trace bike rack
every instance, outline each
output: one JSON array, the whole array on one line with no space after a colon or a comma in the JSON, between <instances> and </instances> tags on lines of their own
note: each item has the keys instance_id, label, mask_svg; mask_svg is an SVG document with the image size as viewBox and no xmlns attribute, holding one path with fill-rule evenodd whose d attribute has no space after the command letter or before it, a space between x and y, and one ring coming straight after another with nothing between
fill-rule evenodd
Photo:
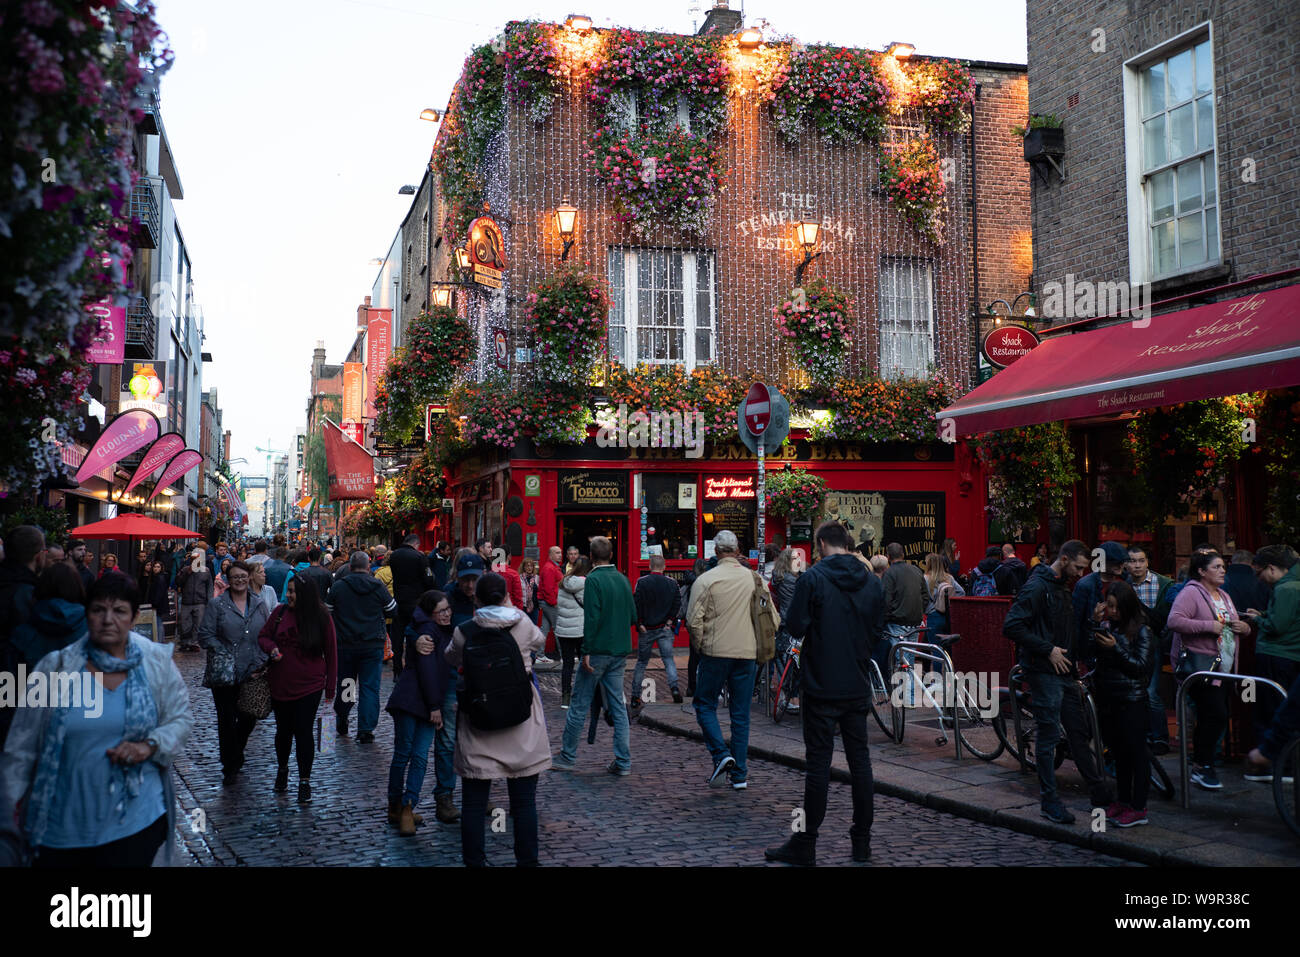
<instances>
[{"instance_id":1,"label":"bike rack","mask_svg":"<svg viewBox=\"0 0 1300 957\"><path fill-rule=\"evenodd\" d=\"M1182 790L1182 808L1190 809L1190 775L1187 736L1185 732L1186 724L1186 708L1187 688L1194 682L1201 679L1224 679L1239 682L1248 681L1265 684L1277 690L1285 703L1287 692L1279 683L1266 678L1222 672L1206 671L1198 671L1186 677L1178 687L1176 703L1180 748L1180 766Z\"/></svg>"},{"instance_id":2,"label":"bike rack","mask_svg":"<svg viewBox=\"0 0 1300 957\"><path fill-rule=\"evenodd\" d=\"M914 657L946 665L947 670L946 675L951 676L956 672L949 655L940 647L938 655L932 654L937 645L927 642L915 642L898 640L891 649L891 674L896 672L902 660L902 654L906 651L912 652ZM958 710L955 697L951 707L952 717L952 731L955 743L956 759L960 761L962 756ZM925 686L918 678L923 698L928 695L938 711L943 711Z\"/></svg>"}]
</instances>

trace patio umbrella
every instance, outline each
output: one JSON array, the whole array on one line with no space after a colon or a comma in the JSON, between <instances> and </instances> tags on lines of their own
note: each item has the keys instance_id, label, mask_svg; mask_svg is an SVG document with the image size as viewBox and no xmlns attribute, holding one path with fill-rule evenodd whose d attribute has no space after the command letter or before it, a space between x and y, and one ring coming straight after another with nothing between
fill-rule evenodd
<instances>
[{"instance_id":1,"label":"patio umbrella","mask_svg":"<svg viewBox=\"0 0 1300 957\"><path fill-rule=\"evenodd\" d=\"M126 513L111 519L95 522L72 529L68 535L87 539L128 540L128 561L136 562L134 550L130 543L136 539L202 538L200 533L160 521L139 513Z\"/></svg>"}]
</instances>

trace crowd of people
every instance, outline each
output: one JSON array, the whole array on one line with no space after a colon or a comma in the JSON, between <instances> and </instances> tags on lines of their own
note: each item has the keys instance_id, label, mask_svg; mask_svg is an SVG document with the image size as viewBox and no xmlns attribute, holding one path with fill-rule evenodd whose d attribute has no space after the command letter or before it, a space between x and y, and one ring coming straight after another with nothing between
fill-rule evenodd
<instances>
[{"instance_id":1,"label":"crowd of people","mask_svg":"<svg viewBox=\"0 0 1300 957\"><path fill-rule=\"evenodd\" d=\"M1037 727L1037 751L1052 754L1063 731L1094 805L1121 828L1146 823L1149 756L1168 751L1168 701L1162 700L1161 661L1181 677L1196 671L1235 672L1247 636L1255 636L1254 673L1291 690L1285 704L1263 685L1253 712L1259 745L1248 757L1248 780L1269 781L1279 748L1300 729L1300 561L1286 545L1224 556L1200 545L1174 579L1155 573L1141 544L1064 542L1054 555L1044 544L1027 565L1009 544L994 546L964 575L955 541L913 563L898 542L870 555L835 521L816 529L812 565L797 548L770 549L755 570L730 530L717 533L712 556L675 581L657 554L632 588L603 536L512 568L487 538L454 552L446 541L425 555L415 534L392 547L333 551L332 542L290 543L279 540L154 548L137 556L138 583L107 552L95 573L84 542L48 543L35 527L10 532L0 568L0 633L6 671L94 673L112 695L94 718L73 707L0 709L0 739L5 748L0 829L38 865L147 865L165 842L175 807L169 770L192 728L190 700L172 654L205 653L202 683L212 693L223 787L240 787L248 742L259 720L273 718L276 767L266 780L273 795L286 794L295 757L298 802L308 804L324 704L331 706L334 736L354 734L358 746L374 745L385 662L391 662L394 686L383 708L394 722L386 820L404 837L416 834L431 749L436 819L459 824L464 864L483 866L492 781L505 779L518 865L538 865L537 785L542 771L575 771L584 724L593 743L599 714L613 728L610 775L632 774L631 716L656 697L645 668L657 651L674 702L689 698L709 756L708 786L747 790L750 703L763 666L800 642L802 679L790 710L801 712L806 761L803 828L766 852L768 860L813 865L825 813L835 735L843 741L853 793L852 858L869 860L873 777L866 730L871 690L864 663L873 656L887 672L895 642L947 634L954 597L1011 595L1003 632L1017 647ZM1191 691L1197 721L1190 733L1196 786L1217 791L1216 758L1228 719L1229 681L1200 681ZM1114 788L1092 758L1078 682L1089 671L1104 738L1114 759ZM564 725L559 752L552 757L536 671L558 668ZM1038 760L1043 815L1062 824L1075 819L1058 794L1053 761ZM176 644L148 640L131 630L142 605L175 624ZM684 690L674 657L674 640L683 629L691 645ZM721 700L730 710L730 737L724 737L717 717Z\"/></svg>"}]
</instances>

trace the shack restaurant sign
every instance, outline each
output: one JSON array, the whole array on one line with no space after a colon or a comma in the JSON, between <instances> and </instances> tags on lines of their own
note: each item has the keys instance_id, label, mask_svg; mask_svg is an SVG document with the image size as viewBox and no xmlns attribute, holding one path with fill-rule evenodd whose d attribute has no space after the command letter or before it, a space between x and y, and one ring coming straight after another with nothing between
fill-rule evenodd
<instances>
[{"instance_id":1,"label":"the shack restaurant sign","mask_svg":"<svg viewBox=\"0 0 1300 957\"><path fill-rule=\"evenodd\" d=\"M983 344L983 353L990 363L999 368L1006 368L1040 344L1039 338L1030 329L1013 325L996 328L985 337Z\"/></svg>"}]
</instances>

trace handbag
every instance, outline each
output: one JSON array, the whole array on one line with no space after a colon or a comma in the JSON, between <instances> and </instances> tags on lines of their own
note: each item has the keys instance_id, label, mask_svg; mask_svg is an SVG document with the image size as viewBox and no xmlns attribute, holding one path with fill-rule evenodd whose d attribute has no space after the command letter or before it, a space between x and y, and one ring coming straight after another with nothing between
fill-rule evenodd
<instances>
[{"instance_id":1,"label":"handbag","mask_svg":"<svg viewBox=\"0 0 1300 957\"><path fill-rule=\"evenodd\" d=\"M1183 681L1196 672L1205 671L1218 671L1222 663L1222 656L1201 652L1195 652L1183 647L1177 660L1175 670L1175 677Z\"/></svg>"},{"instance_id":2,"label":"handbag","mask_svg":"<svg viewBox=\"0 0 1300 957\"><path fill-rule=\"evenodd\" d=\"M324 755L334 753L336 744L337 728L336 720L332 717L319 714L316 719L316 749L318 754Z\"/></svg>"},{"instance_id":3,"label":"handbag","mask_svg":"<svg viewBox=\"0 0 1300 957\"><path fill-rule=\"evenodd\" d=\"M253 673L238 686L237 710L257 720L264 720L272 714L272 702L269 681L263 669Z\"/></svg>"}]
</instances>

